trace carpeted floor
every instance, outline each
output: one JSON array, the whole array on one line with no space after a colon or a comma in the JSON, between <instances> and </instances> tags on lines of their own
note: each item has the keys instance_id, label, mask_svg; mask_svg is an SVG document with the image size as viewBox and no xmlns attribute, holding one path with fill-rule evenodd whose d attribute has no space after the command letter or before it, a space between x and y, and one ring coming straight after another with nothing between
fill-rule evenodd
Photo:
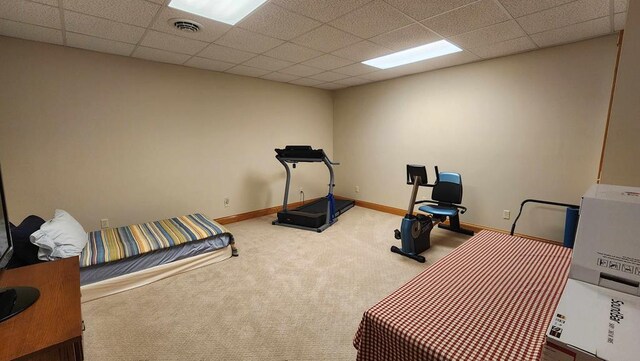
<instances>
[{"instance_id":1,"label":"carpeted floor","mask_svg":"<svg viewBox=\"0 0 640 361\"><path fill-rule=\"evenodd\" d=\"M352 341L363 312L391 292L459 245L468 237L438 229L432 232L432 247L425 254L428 263L422 264L390 252L390 245L401 243L393 238L393 230L400 227L401 217L356 207L340 217L339 222L322 233L272 226L273 215L228 225L236 240L241 256L129 291L83 304L85 358L89 361L116 360L354 360L356 353Z\"/></svg>"}]
</instances>

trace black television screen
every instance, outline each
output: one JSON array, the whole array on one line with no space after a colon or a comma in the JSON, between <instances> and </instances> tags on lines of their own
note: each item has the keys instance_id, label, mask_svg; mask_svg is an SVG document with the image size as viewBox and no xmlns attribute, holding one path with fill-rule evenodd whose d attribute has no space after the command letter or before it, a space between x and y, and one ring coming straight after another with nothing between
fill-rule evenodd
<instances>
[{"instance_id":1,"label":"black television screen","mask_svg":"<svg viewBox=\"0 0 640 361\"><path fill-rule=\"evenodd\" d=\"M0 322L8 319L23 311L33 304L39 297L39 291L35 288L31 287L15 286L16 287L0 288ZM2 280L4 273L3 269L6 267L12 255L13 249L9 224L9 220L2 179L2 173L0 169L0 202L2 209L0 220L0 284L2 284Z\"/></svg>"},{"instance_id":2,"label":"black television screen","mask_svg":"<svg viewBox=\"0 0 640 361\"><path fill-rule=\"evenodd\" d=\"M6 267L12 255L12 245L9 224L7 212L5 203L4 194L2 188L1 171L0 174L0 195L1 199L0 202L2 206L2 218L0 218L0 269Z\"/></svg>"},{"instance_id":3,"label":"black television screen","mask_svg":"<svg viewBox=\"0 0 640 361\"><path fill-rule=\"evenodd\" d=\"M9 225L9 221L6 204L3 185L2 180L2 174L0 169L0 201L2 209L0 221L0 269L4 268L8 263L12 255L12 246L10 230Z\"/></svg>"}]
</instances>

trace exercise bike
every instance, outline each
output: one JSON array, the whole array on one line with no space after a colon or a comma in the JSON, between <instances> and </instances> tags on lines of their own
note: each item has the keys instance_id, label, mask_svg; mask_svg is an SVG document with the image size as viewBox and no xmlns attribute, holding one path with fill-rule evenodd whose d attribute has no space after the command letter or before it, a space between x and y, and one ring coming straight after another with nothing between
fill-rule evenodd
<instances>
[{"instance_id":1,"label":"exercise bike","mask_svg":"<svg viewBox=\"0 0 640 361\"><path fill-rule=\"evenodd\" d=\"M468 235L474 235L473 231L461 227L459 221L459 214L465 213L467 208L461 205L462 195L462 184L460 174L447 172L440 173L437 166L435 166L436 181L432 184L428 183L426 167L419 165L407 165L407 184L413 186L410 200L407 212L402 221L400 229L394 231L395 238L401 240L401 248L392 245L391 251L423 263L425 262L425 257L419 254L430 248L430 235L432 230L436 225L441 228ZM419 186L432 187L432 200L426 200L416 201ZM428 214L413 214L414 205L423 203L431 203L418 209ZM448 225L443 222L449 219Z\"/></svg>"}]
</instances>

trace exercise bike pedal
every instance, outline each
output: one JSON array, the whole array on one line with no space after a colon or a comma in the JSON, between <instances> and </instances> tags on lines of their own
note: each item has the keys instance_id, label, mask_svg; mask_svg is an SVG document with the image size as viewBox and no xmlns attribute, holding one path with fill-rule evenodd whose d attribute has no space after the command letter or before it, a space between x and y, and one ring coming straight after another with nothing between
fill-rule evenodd
<instances>
[{"instance_id":1,"label":"exercise bike pedal","mask_svg":"<svg viewBox=\"0 0 640 361\"><path fill-rule=\"evenodd\" d=\"M401 232L397 229L395 230L394 231L394 238L398 240L402 239L401 238Z\"/></svg>"}]
</instances>

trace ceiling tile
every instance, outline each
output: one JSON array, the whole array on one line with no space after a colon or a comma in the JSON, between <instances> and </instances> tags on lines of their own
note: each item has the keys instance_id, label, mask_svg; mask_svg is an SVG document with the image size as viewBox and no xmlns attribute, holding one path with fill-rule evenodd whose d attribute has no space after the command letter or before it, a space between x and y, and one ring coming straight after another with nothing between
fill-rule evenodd
<instances>
[{"instance_id":1,"label":"ceiling tile","mask_svg":"<svg viewBox=\"0 0 640 361\"><path fill-rule=\"evenodd\" d=\"M283 43L283 41L239 28L233 26L233 28L216 41L215 43L240 50L256 53L262 53L275 47Z\"/></svg>"},{"instance_id":2,"label":"ceiling tile","mask_svg":"<svg viewBox=\"0 0 640 361\"><path fill-rule=\"evenodd\" d=\"M173 52L194 55L199 52L208 45L204 42L184 38L151 30L150 29L144 37L140 45L157 49L167 50Z\"/></svg>"},{"instance_id":3,"label":"ceiling tile","mask_svg":"<svg viewBox=\"0 0 640 361\"><path fill-rule=\"evenodd\" d=\"M436 58L426 60L421 62L415 63L420 72L449 67L469 63L476 61L481 60L478 56L472 53L467 51L460 52L451 54Z\"/></svg>"},{"instance_id":4,"label":"ceiling tile","mask_svg":"<svg viewBox=\"0 0 640 361\"><path fill-rule=\"evenodd\" d=\"M207 70L220 71L225 71L236 65L230 63L198 57L193 57L187 61L184 65L188 66Z\"/></svg>"},{"instance_id":5,"label":"ceiling tile","mask_svg":"<svg viewBox=\"0 0 640 361\"><path fill-rule=\"evenodd\" d=\"M253 58L242 64L243 65L249 66L253 67L272 71L276 71L293 65L293 63L288 61L281 60L269 57L262 55Z\"/></svg>"},{"instance_id":6,"label":"ceiling tile","mask_svg":"<svg viewBox=\"0 0 640 361\"><path fill-rule=\"evenodd\" d=\"M115 54L125 56L129 56L135 48L135 45L127 43L99 38L71 32L67 31L66 34L66 42L68 46L90 50L99 52Z\"/></svg>"},{"instance_id":7,"label":"ceiling tile","mask_svg":"<svg viewBox=\"0 0 640 361\"><path fill-rule=\"evenodd\" d=\"M280 70L280 72L288 74L295 75L302 77L304 77L316 74L323 72L323 70L315 68L300 64L297 64L287 68Z\"/></svg>"},{"instance_id":8,"label":"ceiling tile","mask_svg":"<svg viewBox=\"0 0 640 361\"><path fill-rule=\"evenodd\" d=\"M421 24L414 24L403 28L379 35L370 39L373 42L393 50L399 51L437 41L443 39L441 37L420 25Z\"/></svg>"},{"instance_id":9,"label":"ceiling tile","mask_svg":"<svg viewBox=\"0 0 640 361\"><path fill-rule=\"evenodd\" d=\"M409 16L419 21L429 18L457 8L471 3L478 0L385 0L386 2L395 7Z\"/></svg>"},{"instance_id":10,"label":"ceiling tile","mask_svg":"<svg viewBox=\"0 0 640 361\"><path fill-rule=\"evenodd\" d=\"M347 87L346 85L339 84L333 83L327 82L329 83L325 83L314 86L315 88L319 88L328 90L332 90L339 89Z\"/></svg>"},{"instance_id":11,"label":"ceiling tile","mask_svg":"<svg viewBox=\"0 0 640 361\"><path fill-rule=\"evenodd\" d=\"M61 29L60 12L58 8L22 0L2 0L0 3L0 17L4 19L30 24L43 26L57 29Z\"/></svg>"},{"instance_id":12,"label":"ceiling tile","mask_svg":"<svg viewBox=\"0 0 640 361\"><path fill-rule=\"evenodd\" d=\"M271 0L271 2L295 12L323 22L328 22L370 2L372 0L331 0L311 1L289 0Z\"/></svg>"},{"instance_id":13,"label":"ceiling tile","mask_svg":"<svg viewBox=\"0 0 640 361\"><path fill-rule=\"evenodd\" d=\"M134 44L138 43L146 29L140 27L124 24L87 15L77 13L69 11L65 11L64 17L65 21L65 29L68 31L123 42Z\"/></svg>"},{"instance_id":14,"label":"ceiling tile","mask_svg":"<svg viewBox=\"0 0 640 361\"><path fill-rule=\"evenodd\" d=\"M208 42L213 42L232 27L229 25L199 16L181 11L173 8L165 7L162 10L152 26L153 29L166 33L197 40ZM183 31L176 28L170 20L174 19L185 19L193 21L201 25L200 30L196 32Z\"/></svg>"},{"instance_id":15,"label":"ceiling tile","mask_svg":"<svg viewBox=\"0 0 640 361\"><path fill-rule=\"evenodd\" d=\"M493 0L480 0L480 1L426 20L421 22L430 29L443 36L448 37L509 20L510 16Z\"/></svg>"},{"instance_id":16,"label":"ceiling tile","mask_svg":"<svg viewBox=\"0 0 640 361\"><path fill-rule=\"evenodd\" d=\"M576 0L534 0L536 1L528 0L499 0L503 5L508 12L515 18L530 14L551 8L556 7Z\"/></svg>"},{"instance_id":17,"label":"ceiling tile","mask_svg":"<svg viewBox=\"0 0 640 361\"><path fill-rule=\"evenodd\" d=\"M544 47L572 42L594 37L607 34L611 32L611 26L610 17L606 16L601 18L592 20L585 22L568 26L563 28L551 30L544 32L531 35L532 40L540 47Z\"/></svg>"},{"instance_id":18,"label":"ceiling tile","mask_svg":"<svg viewBox=\"0 0 640 361\"><path fill-rule=\"evenodd\" d=\"M486 59L512 54L518 53L530 50L536 49L537 47L528 36L518 38L496 43L469 49L470 51L479 56Z\"/></svg>"},{"instance_id":19,"label":"ceiling tile","mask_svg":"<svg viewBox=\"0 0 640 361\"><path fill-rule=\"evenodd\" d=\"M369 41L365 40L334 52L332 53L337 56L353 60L359 62L377 57L391 53L394 51L380 46Z\"/></svg>"},{"instance_id":20,"label":"ceiling tile","mask_svg":"<svg viewBox=\"0 0 640 361\"><path fill-rule=\"evenodd\" d=\"M385 69L387 70L382 70L364 75L363 77L370 81L378 81L385 80L393 78L398 77L398 76L397 72L392 69Z\"/></svg>"},{"instance_id":21,"label":"ceiling tile","mask_svg":"<svg viewBox=\"0 0 640 361\"><path fill-rule=\"evenodd\" d=\"M256 56L256 54L235 49L215 44L211 44L208 46L198 54L198 56L220 61L238 64Z\"/></svg>"},{"instance_id":22,"label":"ceiling tile","mask_svg":"<svg viewBox=\"0 0 640 361\"><path fill-rule=\"evenodd\" d=\"M356 63L351 65L340 68L334 69L333 71L344 74L353 76L357 76L373 72L380 70L379 69L360 63Z\"/></svg>"},{"instance_id":23,"label":"ceiling tile","mask_svg":"<svg viewBox=\"0 0 640 361\"><path fill-rule=\"evenodd\" d=\"M255 77L259 77L267 74L271 71L251 67L242 65L239 65L225 71L229 73L246 76Z\"/></svg>"},{"instance_id":24,"label":"ceiling tile","mask_svg":"<svg viewBox=\"0 0 640 361\"><path fill-rule=\"evenodd\" d=\"M614 15L614 30L617 31L624 29L626 23L627 13L625 12L623 13L618 13Z\"/></svg>"},{"instance_id":25,"label":"ceiling tile","mask_svg":"<svg viewBox=\"0 0 640 361\"><path fill-rule=\"evenodd\" d=\"M331 82L342 79L346 78L349 76L342 74L329 71L309 76L309 78L320 80L326 82Z\"/></svg>"},{"instance_id":26,"label":"ceiling tile","mask_svg":"<svg viewBox=\"0 0 640 361\"><path fill-rule=\"evenodd\" d=\"M292 39L307 32L312 29L321 25L321 23L304 16L294 13L272 4L266 3L236 25L239 27L279 39L288 40Z\"/></svg>"},{"instance_id":27,"label":"ceiling tile","mask_svg":"<svg viewBox=\"0 0 640 361\"><path fill-rule=\"evenodd\" d=\"M215 21L167 7L164 0L0 0L0 35L60 44L64 41L60 27L65 26L67 46L102 52L148 59L200 68L330 89L361 84L377 79L386 79L530 50L540 46L552 46L611 33L624 27L629 0L308 0L270 0L234 27ZM469 51L382 71L358 62L439 40L444 36ZM183 32L174 28L169 19L184 18L202 24L201 31L194 33ZM59 5L65 9L62 25Z\"/></svg>"},{"instance_id":28,"label":"ceiling tile","mask_svg":"<svg viewBox=\"0 0 640 361\"><path fill-rule=\"evenodd\" d=\"M614 0L614 12L617 13L626 12L628 8L629 2L628 0Z\"/></svg>"},{"instance_id":29,"label":"ceiling tile","mask_svg":"<svg viewBox=\"0 0 640 361\"><path fill-rule=\"evenodd\" d=\"M381 0L375 0L358 9L332 21L330 25L358 36L362 38L368 38L411 24L413 20L404 14Z\"/></svg>"},{"instance_id":30,"label":"ceiling tile","mask_svg":"<svg viewBox=\"0 0 640 361\"><path fill-rule=\"evenodd\" d=\"M526 35L525 33L515 20L509 21L487 27L460 35L452 37L449 40L459 46L466 48L477 48L481 46L493 43L501 42L506 40L518 38Z\"/></svg>"},{"instance_id":31,"label":"ceiling tile","mask_svg":"<svg viewBox=\"0 0 640 361\"><path fill-rule=\"evenodd\" d=\"M101 0L63 0L63 8L87 14L142 27L147 27L161 6L142 0L111 0L107 1Z\"/></svg>"},{"instance_id":32,"label":"ceiling tile","mask_svg":"<svg viewBox=\"0 0 640 361\"><path fill-rule=\"evenodd\" d=\"M293 40L293 42L304 46L325 52L330 52L344 47L351 44L361 41L361 39L351 34L327 25L324 25L307 33Z\"/></svg>"},{"instance_id":33,"label":"ceiling tile","mask_svg":"<svg viewBox=\"0 0 640 361\"><path fill-rule=\"evenodd\" d=\"M260 78L281 82L289 82L291 81L299 78L299 76L288 74L281 73L277 72L273 72L263 76Z\"/></svg>"},{"instance_id":34,"label":"ceiling tile","mask_svg":"<svg viewBox=\"0 0 640 361\"><path fill-rule=\"evenodd\" d=\"M44 4L56 7L60 6L58 0L30 0L37 3L39 3Z\"/></svg>"},{"instance_id":35,"label":"ceiling tile","mask_svg":"<svg viewBox=\"0 0 640 361\"><path fill-rule=\"evenodd\" d=\"M289 61L294 62L301 62L318 56L322 54L321 52L298 45L291 43L287 42L264 53L266 55L275 58Z\"/></svg>"},{"instance_id":36,"label":"ceiling tile","mask_svg":"<svg viewBox=\"0 0 640 361\"><path fill-rule=\"evenodd\" d=\"M353 61L345 59L329 54L325 54L319 57L303 62L302 64L325 70L329 70L345 66L353 63Z\"/></svg>"},{"instance_id":37,"label":"ceiling tile","mask_svg":"<svg viewBox=\"0 0 640 361\"><path fill-rule=\"evenodd\" d=\"M167 51L138 46L132 55L133 57L160 62L178 64L182 64L191 57L189 55L174 53Z\"/></svg>"},{"instance_id":38,"label":"ceiling tile","mask_svg":"<svg viewBox=\"0 0 640 361\"><path fill-rule=\"evenodd\" d=\"M370 80L362 78L356 77L351 77L347 78L335 81L335 83L350 86L360 85L363 84L368 83L371 81Z\"/></svg>"},{"instance_id":39,"label":"ceiling tile","mask_svg":"<svg viewBox=\"0 0 640 361\"><path fill-rule=\"evenodd\" d=\"M307 78L302 78L292 81L291 81L288 83L304 86L313 86L318 85L324 83L323 81Z\"/></svg>"},{"instance_id":40,"label":"ceiling tile","mask_svg":"<svg viewBox=\"0 0 640 361\"><path fill-rule=\"evenodd\" d=\"M63 43L61 30L52 29L35 25L27 24L8 20L0 19L0 35L30 40L50 43L62 45Z\"/></svg>"},{"instance_id":41,"label":"ceiling tile","mask_svg":"<svg viewBox=\"0 0 640 361\"><path fill-rule=\"evenodd\" d=\"M518 22L528 34L533 34L566 26L598 18L609 15L610 10L608 1L596 0L578 0L578 1L561 6L536 13L517 19Z\"/></svg>"}]
</instances>

